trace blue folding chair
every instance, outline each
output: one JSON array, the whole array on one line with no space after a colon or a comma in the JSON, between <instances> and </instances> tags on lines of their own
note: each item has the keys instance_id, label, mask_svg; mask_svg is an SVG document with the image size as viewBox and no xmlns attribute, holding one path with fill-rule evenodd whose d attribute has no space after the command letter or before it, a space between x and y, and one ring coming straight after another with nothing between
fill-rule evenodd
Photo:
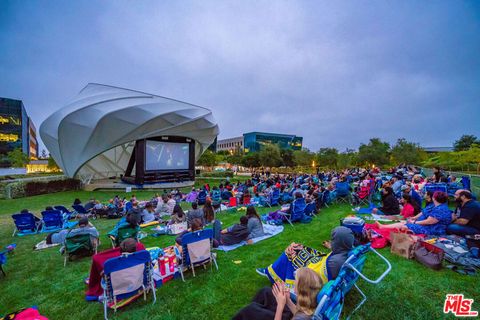
<instances>
[{"instance_id":1,"label":"blue folding chair","mask_svg":"<svg viewBox=\"0 0 480 320\"><path fill-rule=\"evenodd\" d=\"M6 276L6 274L3 268L3 265L6 264L7 260L6 252L0 252L0 270L3 275Z\"/></svg>"},{"instance_id":2,"label":"blue folding chair","mask_svg":"<svg viewBox=\"0 0 480 320\"><path fill-rule=\"evenodd\" d=\"M369 245L371 244L367 244L356 247L350 252L349 256L344 264L335 280L332 280L325 284L317 296L317 300L318 304L312 318L314 320L336 320L341 318L344 305L345 297L352 287L355 287L363 298L353 311L348 315L347 319L366 302L367 298L363 291L358 287L356 283L359 277L372 284L377 284L382 281L387 274L391 271L391 265L389 261ZM366 254L371 250L380 257L388 267L377 279L373 280L366 277L362 272L366 259ZM295 295L292 295L292 299L295 300Z\"/></svg>"},{"instance_id":3,"label":"blue folding chair","mask_svg":"<svg viewBox=\"0 0 480 320\"><path fill-rule=\"evenodd\" d=\"M195 266L204 265L211 262L211 268L212 268L213 263L218 271L218 267L215 256L212 252L214 231L211 229L204 229L204 230L192 232L183 235L181 239L182 243L182 253L180 254L177 249L176 254L178 262L178 267L182 280L184 281L183 269L190 268L192 269L193 276L195 277Z\"/></svg>"},{"instance_id":4,"label":"blue folding chair","mask_svg":"<svg viewBox=\"0 0 480 320\"><path fill-rule=\"evenodd\" d=\"M54 209L61 211L64 216L65 220L67 220L72 219L76 217L76 213L73 211L69 211L66 207L61 205L54 206Z\"/></svg>"},{"instance_id":5,"label":"blue folding chair","mask_svg":"<svg viewBox=\"0 0 480 320\"><path fill-rule=\"evenodd\" d=\"M119 308L124 306L142 295L144 296L144 300L146 300L146 295L150 290L153 294L153 303L156 303L156 295L153 278L153 268L150 253L145 250L144 250L110 259L105 262L103 271L104 275L102 281L102 285L104 293L102 299L104 307L104 318L108 320L108 308L114 309L114 313Z\"/></svg>"},{"instance_id":6,"label":"blue folding chair","mask_svg":"<svg viewBox=\"0 0 480 320\"><path fill-rule=\"evenodd\" d=\"M204 205L206 201L207 196L207 192L206 191L202 189L199 193L197 197L197 201L199 205Z\"/></svg>"},{"instance_id":7,"label":"blue folding chair","mask_svg":"<svg viewBox=\"0 0 480 320\"><path fill-rule=\"evenodd\" d=\"M40 214L42 214L42 224L43 222L42 232L54 232L60 230L64 228L64 220L61 211L57 210L50 210L48 211L44 211Z\"/></svg>"},{"instance_id":8,"label":"blue folding chair","mask_svg":"<svg viewBox=\"0 0 480 320\"><path fill-rule=\"evenodd\" d=\"M19 236L38 233L41 228L41 221L37 218L31 213L20 213L12 215L15 224L15 228L12 236L18 235Z\"/></svg>"},{"instance_id":9,"label":"blue folding chair","mask_svg":"<svg viewBox=\"0 0 480 320\"><path fill-rule=\"evenodd\" d=\"M297 198L291 203L289 212L287 212L277 211L277 213L285 218L289 224L293 226L293 222L297 222L302 220L304 217L305 213L306 203L304 198Z\"/></svg>"},{"instance_id":10,"label":"blue folding chair","mask_svg":"<svg viewBox=\"0 0 480 320\"><path fill-rule=\"evenodd\" d=\"M462 176L461 181L461 183L463 187L463 189L470 190L471 192L471 181L469 176Z\"/></svg>"},{"instance_id":11,"label":"blue folding chair","mask_svg":"<svg viewBox=\"0 0 480 320\"><path fill-rule=\"evenodd\" d=\"M216 189L217 190L212 190L211 194L212 206L218 207L220 210L221 212L221 202L222 200L220 190Z\"/></svg>"},{"instance_id":12,"label":"blue folding chair","mask_svg":"<svg viewBox=\"0 0 480 320\"><path fill-rule=\"evenodd\" d=\"M307 204L306 205L304 212L305 215L310 216L316 216L316 203L317 202L313 201Z\"/></svg>"},{"instance_id":13,"label":"blue folding chair","mask_svg":"<svg viewBox=\"0 0 480 320\"><path fill-rule=\"evenodd\" d=\"M331 192L327 189L326 189L320 194L320 198L321 204L328 208L329 206L332 202L332 197Z\"/></svg>"},{"instance_id":14,"label":"blue folding chair","mask_svg":"<svg viewBox=\"0 0 480 320\"><path fill-rule=\"evenodd\" d=\"M317 296L317 307L311 319L314 320L335 320L340 319L341 314L343 310L345 297L342 288L343 282L341 278L337 277L336 279L328 282L322 288L322 289Z\"/></svg>"},{"instance_id":15,"label":"blue folding chair","mask_svg":"<svg viewBox=\"0 0 480 320\"><path fill-rule=\"evenodd\" d=\"M439 191L447 193L448 191L448 189L447 184L443 183L429 183L424 186L424 191L427 192L433 192Z\"/></svg>"},{"instance_id":16,"label":"blue folding chair","mask_svg":"<svg viewBox=\"0 0 480 320\"><path fill-rule=\"evenodd\" d=\"M280 196L280 192L278 188L273 188L268 197L265 197L263 202L262 205L271 207L279 205Z\"/></svg>"},{"instance_id":17,"label":"blue folding chair","mask_svg":"<svg viewBox=\"0 0 480 320\"><path fill-rule=\"evenodd\" d=\"M72 208L75 210L76 214L85 214L85 215L90 213L90 212L86 210L84 206L79 204L80 205L72 205Z\"/></svg>"},{"instance_id":18,"label":"blue folding chair","mask_svg":"<svg viewBox=\"0 0 480 320\"><path fill-rule=\"evenodd\" d=\"M349 254L349 256L343 265L338 276L342 281L342 290L345 297L352 287L356 289L362 297L362 299L357 305L347 318L348 318L366 302L367 298L364 292L360 289L356 283L359 278L361 278L371 284L376 284L380 283L391 270L392 267L389 261L377 251L371 247L369 243L368 244L359 246L353 249ZM362 273L365 262L369 251L374 252L386 264L387 268L377 279L373 280L370 279Z\"/></svg>"},{"instance_id":19,"label":"blue folding chair","mask_svg":"<svg viewBox=\"0 0 480 320\"><path fill-rule=\"evenodd\" d=\"M346 182L336 182L335 187L335 199L337 203L342 202L349 204L351 203L351 198L350 185Z\"/></svg>"}]
</instances>

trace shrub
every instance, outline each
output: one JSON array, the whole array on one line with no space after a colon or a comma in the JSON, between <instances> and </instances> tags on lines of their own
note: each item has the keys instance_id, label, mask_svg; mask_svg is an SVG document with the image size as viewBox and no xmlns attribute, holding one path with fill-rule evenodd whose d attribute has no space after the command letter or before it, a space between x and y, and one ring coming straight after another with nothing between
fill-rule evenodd
<instances>
[{"instance_id":1,"label":"shrub","mask_svg":"<svg viewBox=\"0 0 480 320\"><path fill-rule=\"evenodd\" d=\"M63 180L55 180L43 182L44 181L37 181L27 182L25 186L25 196L31 196L43 194L73 190L77 190L80 189L81 184L79 180L75 179L67 179Z\"/></svg>"},{"instance_id":2,"label":"shrub","mask_svg":"<svg viewBox=\"0 0 480 320\"><path fill-rule=\"evenodd\" d=\"M225 171L220 171L204 172L199 175L199 177L233 177L233 171L229 170Z\"/></svg>"},{"instance_id":3,"label":"shrub","mask_svg":"<svg viewBox=\"0 0 480 320\"><path fill-rule=\"evenodd\" d=\"M6 185L4 194L6 198L18 198L38 195L58 192L74 190L79 190L81 187L81 182L76 179L72 179L68 178L68 179L53 180L49 181L27 181L29 182L21 181L13 182Z\"/></svg>"}]
</instances>

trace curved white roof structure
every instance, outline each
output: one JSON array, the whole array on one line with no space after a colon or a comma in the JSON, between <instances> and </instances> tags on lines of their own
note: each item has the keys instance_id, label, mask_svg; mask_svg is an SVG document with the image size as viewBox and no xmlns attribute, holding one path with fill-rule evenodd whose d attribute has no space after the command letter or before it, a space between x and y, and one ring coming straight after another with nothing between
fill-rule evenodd
<instances>
[{"instance_id":1,"label":"curved white roof structure","mask_svg":"<svg viewBox=\"0 0 480 320\"><path fill-rule=\"evenodd\" d=\"M195 141L195 159L197 160L205 150L212 143L219 132L218 126L210 110L199 106L163 97L132 90L105 85L91 83L86 86L71 103L49 116L40 126L40 135L51 155L67 176L94 179L117 176L125 172L135 141L141 139L162 136L178 136L190 138Z\"/></svg>"}]
</instances>

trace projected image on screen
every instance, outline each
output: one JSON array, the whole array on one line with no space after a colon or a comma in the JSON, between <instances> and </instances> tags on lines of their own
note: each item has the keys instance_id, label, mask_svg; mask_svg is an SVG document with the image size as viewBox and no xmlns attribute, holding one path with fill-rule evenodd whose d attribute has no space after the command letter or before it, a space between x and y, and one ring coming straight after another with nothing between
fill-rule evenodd
<instances>
[{"instance_id":1,"label":"projected image on screen","mask_svg":"<svg viewBox=\"0 0 480 320\"><path fill-rule=\"evenodd\" d=\"M145 170L149 171L164 170L174 170L189 169L189 143L174 143L146 140L146 151Z\"/></svg>"}]
</instances>

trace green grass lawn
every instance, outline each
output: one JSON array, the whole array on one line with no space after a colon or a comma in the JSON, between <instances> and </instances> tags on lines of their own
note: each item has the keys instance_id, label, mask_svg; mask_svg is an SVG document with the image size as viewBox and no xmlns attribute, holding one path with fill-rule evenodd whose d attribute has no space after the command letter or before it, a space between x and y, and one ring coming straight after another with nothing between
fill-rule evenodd
<instances>
[{"instance_id":1,"label":"green grass lawn","mask_svg":"<svg viewBox=\"0 0 480 320\"><path fill-rule=\"evenodd\" d=\"M180 279L169 282L157 290L157 303L152 306L150 296L146 302L140 300L119 311L116 316L110 313L112 319L228 319L251 300L257 290L269 284L268 280L255 274L255 268L266 266L275 260L288 244L294 241L322 250L321 242L330 238L330 231L339 224L339 219L350 213L350 206L343 205L326 208L309 224L286 225L284 233L251 246L245 246L227 253L218 252L219 271L198 269L195 279L191 272L187 272L185 284ZM13 200L0 200L0 247L14 242L18 245L14 254L10 256L6 266L7 278L0 277L0 315L36 304L42 313L50 319L99 319L103 317L102 305L94 302L87 303L84 299L85 286L82 280L88 276L91 261L87 258L69 263L63 268L63 258L56 247L40 251L32 251L33 245L43 239L46 234L12 238L13 224L10 214L25 207L37 213L47 205L62 204L69 206L77 196L84 201L93 196L101 200L106 200L119 192L109 191L86 192L79 191L58 193ZM475 299L474 310L480 310L479 276L463 276L446 269L439 271L432 271L413 261L391 255L388 248L380 251L392 262L393 270L378 286L368 284L361 280L357 283L369 297L366 303L353 317L357 319L437 319L446 318L442 311L446 293L463 293L466 297ZM111 247L106 234L117 221L101 219L93 222L101 234L101 250ZM373 277L380 275L384 267L375 256L369 255L364 272ZM141 241L147 246L165 246L174 244L174 236L163 236L158 238L149 237ZM242 212L218 214L224 226L237 222ZM361 297L353 290L346 298L346 312L350 312ZM135 192L138 199L149 199L155 192ZM258 213L264 213L270 210L263 208ZM241 264L234 264L235 260L240 260Z\"/></svg>"}]
</instances>

